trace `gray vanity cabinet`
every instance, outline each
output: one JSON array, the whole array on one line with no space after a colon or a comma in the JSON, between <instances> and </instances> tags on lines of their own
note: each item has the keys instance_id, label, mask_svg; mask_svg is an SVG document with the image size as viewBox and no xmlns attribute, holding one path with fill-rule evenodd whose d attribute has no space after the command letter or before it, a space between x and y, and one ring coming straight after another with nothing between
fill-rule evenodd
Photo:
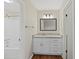
<instances>
[{"instance_id":1,"label":"gray vanity cabinet","mask_svg":"<svg viewBox=\"0 0 79 59\"><path fill-rule=\"evenodd\" d=\"M33 37L33 53L36 54L41 54L54 55L62 55L63 51L63 45L64 47L63 42L64 42L63 37Z\"/></svg>"}]
</instances>

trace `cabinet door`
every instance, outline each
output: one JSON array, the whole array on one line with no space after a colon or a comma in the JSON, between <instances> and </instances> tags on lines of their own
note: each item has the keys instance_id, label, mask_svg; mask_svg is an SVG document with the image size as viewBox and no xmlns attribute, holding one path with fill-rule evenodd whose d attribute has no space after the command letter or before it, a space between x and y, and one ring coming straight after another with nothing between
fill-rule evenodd
<instances>
[{"instance_id":1,"label":"cabinet door","mask_svg":"<svg viewBox=\"0 0 79 59\"><path fill-rule=\"evenodd\" d=\"M34 38L33 41L33 52L36 54L48 54L49 52L49 41L47 39L43 38Z\"/></svg>"},{"instance_id":2,"label":"cabinet door","mask_svg":"<svg viewBox=\"0 0 79 59\"><path fill-rule=\"evenodd\" d=\"M42 38L43 42L43 49L42 50L44 54L49 54L49 50L50 44L49 39L46 38Z\"/></svg>"},{"instance_id":3,"label":"cabinet door","mask_svg":"<svg viewBox=\"0 0 79 59\"><path fill-rule=\"evenodd\" d=\"M33 38L33 52L35 53L39 53L40 51L41 48L42 50L42 40L37 38Z\"/></svg>"}]
</instances>

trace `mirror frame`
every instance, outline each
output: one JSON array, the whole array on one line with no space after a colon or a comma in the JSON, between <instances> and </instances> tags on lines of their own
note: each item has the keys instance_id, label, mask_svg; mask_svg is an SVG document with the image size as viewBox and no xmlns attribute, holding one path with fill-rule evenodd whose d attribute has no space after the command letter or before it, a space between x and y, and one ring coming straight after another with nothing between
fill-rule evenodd
<instances>
[{"instance_id":1,"label":"mirror frame","mask_svg":"<svg viewBox=\"0 0 79 59\"><path fill-rule=\"evenodd\" d=\"M40 18L40 31L57 31L57 18ZM41 27L42 27L41 22L43 20L55 20L55 25L56 29L54 30L42 30Z\"/></svg>"}]
</instances>

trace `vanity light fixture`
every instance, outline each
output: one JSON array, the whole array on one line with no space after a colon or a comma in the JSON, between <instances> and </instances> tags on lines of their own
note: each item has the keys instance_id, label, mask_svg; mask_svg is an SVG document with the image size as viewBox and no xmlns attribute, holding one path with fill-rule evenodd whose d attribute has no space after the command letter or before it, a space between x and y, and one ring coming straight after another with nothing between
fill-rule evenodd
<instances>
[{"instance_id":1,"label":"vanity light fixture","mask_svg":"<svg viewBox=\"0 0 79 59\"><path fill-rule=\"evenodd\" d=\"M45 14L44 13L43 18L53 18L55 17L51 14Z\"/></svg>"},{"instance_id":2,"label":"vanity light fixture","mask_svg":"<svg viewBox=\"0 0 79 59\"><path fill-rule=\"evenodd\" d=\"M48 17L44 14L42 18L46 18Z\"/></svg>"},{"instance_id":3,"label":"vanity light fixture","mask_svg":"<svg viewBox=\"0 0 79 59\"><path fill-rule=\"evenodd\" d=\"M54 16L52 15L50 15L50 18L54 18Z\"/></svg>"}]
</instances>

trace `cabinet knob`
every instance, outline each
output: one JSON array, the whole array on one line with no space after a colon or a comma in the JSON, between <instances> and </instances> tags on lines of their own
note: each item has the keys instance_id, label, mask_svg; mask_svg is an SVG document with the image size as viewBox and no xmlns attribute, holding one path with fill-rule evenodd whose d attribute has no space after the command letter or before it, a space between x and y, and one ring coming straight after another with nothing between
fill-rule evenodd
<instances>
[{"instance_id":1,"label":"cabinet knob","mask_svg":"<svg viewBox=\"0 0 79 59\"><path fill-rule=\"evenodd\" d=\"M40 45L41 46L43 46L42 42Z\"/></svg>"},{"instance_id":2,"label":"cabinet knob","mask_svg":"<svg viewBox=\"0 0 79 59\"><path fill-rule=\"evenodd\" d=\"M20 37L19 40L20 41L21 41Z\"/></svg>"}]
</instances>

